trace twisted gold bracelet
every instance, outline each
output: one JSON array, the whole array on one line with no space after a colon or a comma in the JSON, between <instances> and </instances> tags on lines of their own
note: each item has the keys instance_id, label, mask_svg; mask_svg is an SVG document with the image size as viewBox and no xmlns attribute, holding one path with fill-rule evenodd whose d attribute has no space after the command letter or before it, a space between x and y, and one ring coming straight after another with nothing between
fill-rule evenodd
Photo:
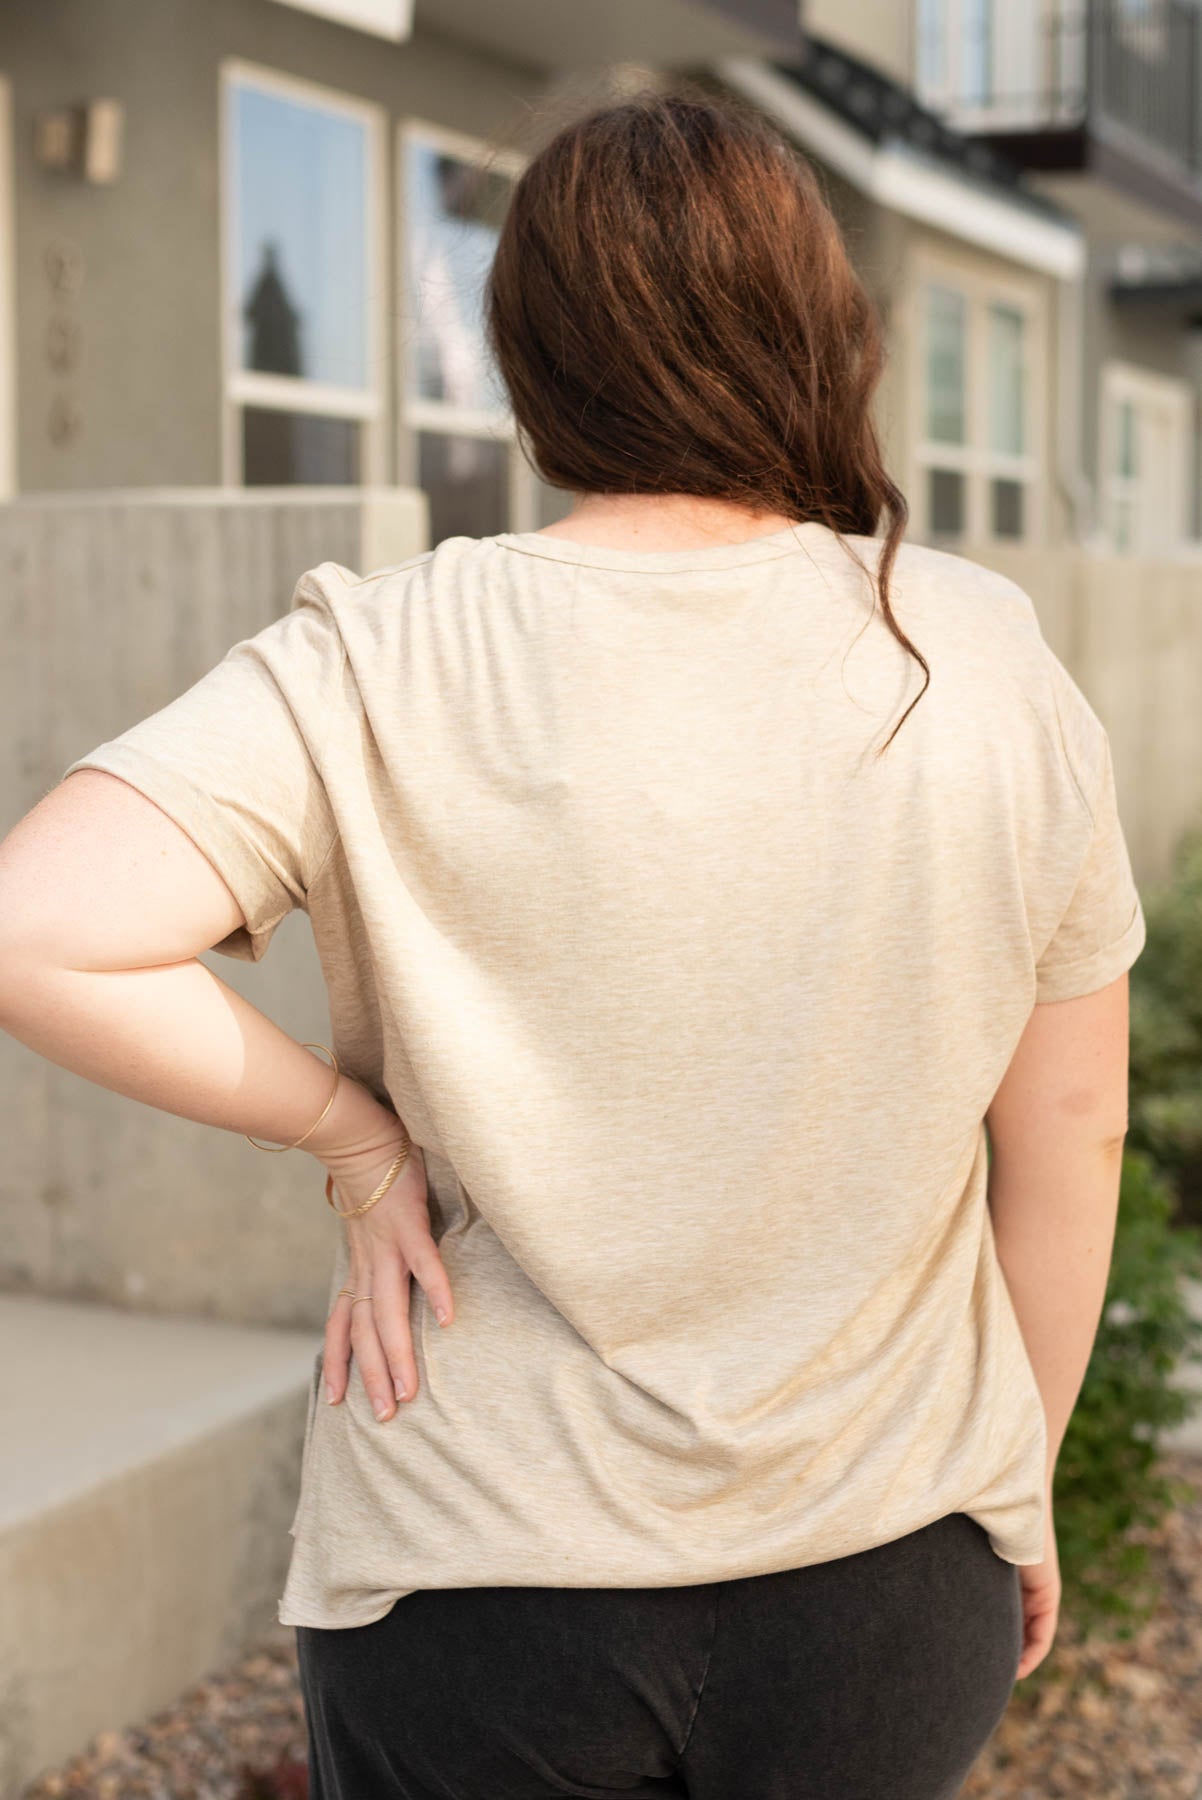
<instances>
[{"instance_id":1,"label":"twisted gold bracelet","mask_svg":"<svg viewBox=\"0 0 1202 1800\"><path fill-rule=\"evenodd\" d=\"M353 1218L365 1212L378 1201L391 1186L410 1153L412 1145L403 1122L399 1121L405 1134L406 1142L376 1190L363 1203L352 1209L340 1209L333 1199L333 1173L327 1175L325 1190L327 1201L335 1212L342 1218Z\"/></svg>"}]
</instances>

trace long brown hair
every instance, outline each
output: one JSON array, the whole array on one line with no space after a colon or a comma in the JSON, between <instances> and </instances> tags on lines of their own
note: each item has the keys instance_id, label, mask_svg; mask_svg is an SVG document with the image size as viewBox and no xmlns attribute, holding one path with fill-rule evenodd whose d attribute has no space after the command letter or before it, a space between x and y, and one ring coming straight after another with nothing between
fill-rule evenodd
<instances>
[{"instance_id":1,"label":"long brown hair","mask_svg":"<svg viewBox=\"0 0 1202 1800\"><path fill-rule=\"evenodd\" d=\"M929 666L895 619L888 599L891 572L908 518L907 502L884 468L870 406L884 362L881 326L811 167L758 112L689 84L667 93L650 89L593 110L560 128L522 172L504 220L485 292L488 335L527 454L548 484L578 493L680 493L731 500L854 535L875 536L883 514L890 520L877 564L876 588L889 629L924 668L929 686Z\"/></svg>"}]
</instances>

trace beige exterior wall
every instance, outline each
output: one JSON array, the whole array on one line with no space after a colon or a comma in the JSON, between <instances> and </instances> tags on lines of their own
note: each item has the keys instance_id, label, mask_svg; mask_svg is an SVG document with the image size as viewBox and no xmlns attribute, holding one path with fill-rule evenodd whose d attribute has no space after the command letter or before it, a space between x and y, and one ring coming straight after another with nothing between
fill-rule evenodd
<instances>
[{"instance_id":1,"label":"beige exterior wall","mask_svg":"<svg viewBox=\"0 0 1202 1800\"><path fill-rule=\"evenodd\" d=\"M913 8L906 0L805 0L803 18L806 31L816 38L827 40L850 53L872 63L890 76L908 86L912 78L914 55Z\"/></svg>"},{"instance_id":2,"label":"beige exterior wall","mask_svg":"<svg viewBox=\"0 0 1202 1800\"><path fill-rule=\"evenodd\" d=\"M1137 881L1153 886L1170 876L1174 851L1184 831L1202 829L1202 560L1163 560L1093 554L1076 547L1034 551L994 545L965 552L1017 581L1034 599L1046 638L1089 698L1111 737L1120 809Z\"/></svg>"}]
</instances>

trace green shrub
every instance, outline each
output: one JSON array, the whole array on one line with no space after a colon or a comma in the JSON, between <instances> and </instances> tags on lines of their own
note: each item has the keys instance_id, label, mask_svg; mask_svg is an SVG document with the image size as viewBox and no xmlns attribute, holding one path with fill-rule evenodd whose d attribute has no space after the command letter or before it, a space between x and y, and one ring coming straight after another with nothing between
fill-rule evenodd
<instances>
[{"instance_id":1,"label":"green shrub","mask_svg":"<svg viewBox=\"0 0 1202 1800\"><path fill-rule=\"evenodd\" d=\"M1195 1494L1191 1484L1176 1482L1163 1473L1157 1442L1159 1433L1183 1422L1196 1411L1201 1397L1168 1378L1202 1359L1202 1323L1189 1311L1183 1281L1202 1278L1202 1231L1175 1223L1176 1192L1172 1181L1145 1151L1125 1147L1113 1257L1100 1324L1080 1395L1061 1448L1054 1481L1054 1508L1063 1587L1063 1608L1087 1636L1104 1630L1126 1638L1155 1603L1156 1590L1147 1573L1147 1551L1136 1534L1159 1523L1167 1510Z\"/></svg>"},{"instance_id":2,"label":"green shrub","mask_svg":"<svg viewBox=\"0 0 1202 1800\"><path fill-rule=\"evenodd\" d=\"M1166 1474L1158 1442L1161 1433L1194 1416L1202 1397L1180 1382L1202 1360L1202 1322L1192 1315L1183 1283L1202 1280L1202 1015L1202 834L1201 830L1185 834L1178 846L1170 879L1154 892L1141 893L1148 929L1147 943L1131 971L1129 1127L1124 1153L1114 1249L1101 1320L1082 1387L1059 1454L1054 1483L1055 1520L1063 1586L1063 1612L1085 1636L1129 1637L1154 1606L1159 1594L1142 1540L1176 1504L1196 1497L1196 1487ZM1054 1652L1031 1678L1055 1674Z\"/></svg>"},{"instance_id":3,"label":"green shrub","mask_svg":"<svg viewBox=\"0 0 1202 1800\"><path fill-rule=\"evenodd\" d=\"M1202 1224L1202 831L1193 831L1179 842L1171 877L1160 889L1143 897L1148 929L1146 946L1130 972L1131 1020L1128 1146L1146 1151L1174 1182L1177 1215L1187 1223Z\"/></svg>"}]
</instances>

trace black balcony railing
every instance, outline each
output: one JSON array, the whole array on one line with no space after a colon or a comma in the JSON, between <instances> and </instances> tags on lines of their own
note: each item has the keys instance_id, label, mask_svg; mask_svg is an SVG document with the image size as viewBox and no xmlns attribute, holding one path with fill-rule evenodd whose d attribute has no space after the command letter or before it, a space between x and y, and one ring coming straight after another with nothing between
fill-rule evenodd
<instances>
[{"instance_id":1,"label":"black balcony railing","mask_svg":"<svg viewBox=\"0 0 1202 1800\"><path fill-rule=\"evenodd\" d=\"M961 74L951 88L927 96L963 130L993 135L1054 132L1100 125L1112 125L1143 147L1194 175L1202 174L1202 7L1187 0L1045 0L1037 8L1030 41L1016 48L1013 33L997 29L1006 0L993 0L993 6L961 6L962 34L954 60Z\"/></svg>"},{"instance_id":2,"label":"black balcony railing","mask_svg":"<svg viewBox=\"0 0 1202 1800\"><path fill-rule=\"evenodd\" d=\"M1097 19L1091 42L1091 101L1098 114L1130 132L1196 173L1202 165L1202 153L1199 55L1202 12L1187 0L1146 0L1142 5L1109 0L1109 4L1095 7Z\"/></svg>"}]
</instances>

